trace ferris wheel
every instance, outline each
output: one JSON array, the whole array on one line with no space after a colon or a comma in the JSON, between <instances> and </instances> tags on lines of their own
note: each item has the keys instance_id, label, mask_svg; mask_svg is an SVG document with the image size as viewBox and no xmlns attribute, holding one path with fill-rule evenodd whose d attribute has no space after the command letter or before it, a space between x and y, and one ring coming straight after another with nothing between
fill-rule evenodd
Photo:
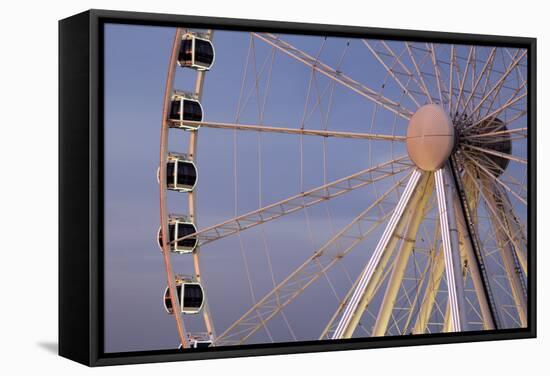
<instances>
[{"instance_id":1,"label":"ferris wheel","mask_svg":"<svg viewBox=\"0 0 550 376\"><path fill-rule=\"evenodd\" d=\"M472 331L527 327L528 322L527 171L527 50L507 47L307 36L305 43L292 36L250 32L247 55L235 58L245 66L234 121L205 120L209 108L202 103L206 72L232 63L216 57L212 31L176 29L168 69L161 126L160 165L157 176L160 190L160 227L156 235L166 268L167 284L162 300L166 313L174 317L181 348L191 348L252 343ZM196 217L200 212L196 192L201 190L198 136L204 128L233 135L235 214L209 226L201 226ZM238 294L251 294L250 302L232 322L214 330L214 319L225 313L216 311L203 280L201 254L223 239L237 237L246 284ZM262 145L281 134L296 145L297 190L286 197L268 202L262 195L266 173L262 168ZM269 124L266 108L271 92L273 82L291 79L276 76L276 65L282 61L306 72L304 105L297 124ZM295 215L305 215L301 226L294 229L312 238L312 249L289 261L284 276L276 279L268 239L273 225ZM256 133L259 197L256 208L239 212L237 136ZM344 166L331 172L333 155L330 142L359 144L366 152L357 163L362 167L346 175ZM181 71L194 72L194 88L174 88L175 76ZM353 197L352 216L345 221L334 219L345 196ZM168 206L167 191L187 197L186 212ZM308 161L309 139L319 143L319 168L313 169ZM295 328L308 325L313 316L324 322L314 336L302 334ZM242 235L256 228L262 244L247 250ZM265 256L264 272L253 273L249 256L255 252ZM187 137L187 150L169 150L169 137ZM352 130L348 113L359 107L349 105L351 99L365 103ZM176 273L173 264L175 258L189 264L189 273ZM325 224L312 220L312 211L324 207ZM293 304L302 300L304 314L290 313ZM247 105L254 113L255 121L244 122ZM360 70L349 59L364 60L366 69ZM317 185L308 184L308 175L317 174ZM321 244L315 244L316 233L326 234ZM317 300L304 297L315 288ZM278 101L279 111L286 112L284 101ZM259 295L257 284L265 287Z\"/></svg>"}]
</instances>

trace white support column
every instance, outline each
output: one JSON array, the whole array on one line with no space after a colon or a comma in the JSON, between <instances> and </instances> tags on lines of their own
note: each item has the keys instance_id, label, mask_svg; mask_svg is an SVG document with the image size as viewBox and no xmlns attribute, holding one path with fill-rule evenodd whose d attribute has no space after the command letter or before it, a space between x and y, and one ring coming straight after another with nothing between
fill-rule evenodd
<instances>
[{"instance_id":1,"label":"white support column","mask_svg":"<svg viewBox=\"0 0 550 376\"><path fill-rule=\"evenodd\" d=\"M459 250L458 231L454 212L453 197L456 193L450 174L450 167L447 165L439 169L435 173L436 188L438 204L442 239L445 262L445 268L449 297L451 325L450 330L456 332L467 330L467 321L464 306L464 285L462 276L460 255Z\"/></svg>"},{"instance_id":2,"label":"white support column","mask_svg":"<svg viewBox=\"0 0 550 376\"><path fill-rule=\"evenodd\" d=\"M385 335L392 312L394 308L399 290L404 277L406 268L415 244L417 231L425 215L427 204L433 192L434 185L432 176L430 176L425 184L417 189L423 189L421 197L414 207L414 212L406 230L395 263L392 273L385 292L383 300L378 313L372 336L381 336Z\"/></svg>"},{"instance_id":3,"label":"white support column","mask_svg":"<svg viewBox=\"0 0 550 376\"><path fill-rule=\"evenodd\" d=\"M412 173L408 183L396 207L376 248L367 265L359 278L359 282L348 303L333 335L332 339L350 338L361 317L364 307L362 300L368 285L373 275L378 268L381 259L387 247L394 235L396 228L401 221L405 210L417 186L422 173L416 168Z\"/></svg>"}]
</instances>

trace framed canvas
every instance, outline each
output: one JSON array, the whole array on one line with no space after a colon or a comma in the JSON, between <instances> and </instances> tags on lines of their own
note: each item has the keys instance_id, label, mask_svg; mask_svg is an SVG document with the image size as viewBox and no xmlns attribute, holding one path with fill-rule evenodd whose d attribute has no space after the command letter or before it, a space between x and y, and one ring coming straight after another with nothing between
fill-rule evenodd
<instances>
[{"instance_id":1,"label":"framed canvas","mask_svg":"<svg viewBox=\"0 0 550 376\"><path fill-rule=\"evenodd\" d=\"M462 34L96 10L91 10L59 21L59 151L60 157L59 354L89 366L525 338L536 336L535 152L536 126L536 40L531 38Z\"/></svg>"}]
</instances>

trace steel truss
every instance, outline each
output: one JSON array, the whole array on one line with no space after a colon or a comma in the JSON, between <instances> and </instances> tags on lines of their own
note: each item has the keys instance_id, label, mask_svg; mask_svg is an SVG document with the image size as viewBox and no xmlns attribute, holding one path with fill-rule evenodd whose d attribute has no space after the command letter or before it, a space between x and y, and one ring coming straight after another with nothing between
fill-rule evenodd
<instances>
[{"instance_id":1,"label":"steel truss","mask_svg":"<svg viewBox=\"0 0 550 376\"><path fill-rule=\"evenodd\" d=\"M383 179L400 173L410 168L411 164L406 157L400 157L370 168L296 195L248 213L236 217L223 222L200 230L195 233L173 240L180 241L192 237L197 237L201 246L205 244L267 222L316 204L328 200Z\"/></svg>"}]
</instances>

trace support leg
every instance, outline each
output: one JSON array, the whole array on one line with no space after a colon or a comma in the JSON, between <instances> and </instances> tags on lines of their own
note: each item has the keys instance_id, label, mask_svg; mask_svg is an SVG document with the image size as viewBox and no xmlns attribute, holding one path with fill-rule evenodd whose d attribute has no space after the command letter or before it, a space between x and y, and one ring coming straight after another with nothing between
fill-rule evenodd
<instances>
[{"instance_id":1,"label":"support leg","mask_svg":"<svg viewBox=\"0 0 550 376\"><path fill-rule=\"evenodd\" d=\"M458 232L454 210L453 199L456 194L455 188L450 173L450 167L448 163L442 168L435 172L436 188L439 210L440 223L445 263L445 268L449 297L451 331L458 332L467 330L467 321L465 312L464 285L462 280L461 263L459 249Z\"/></svg>"},{"instance_id":2,"label":"support leg","mask_svg":"<svg viewBox=\"0 0 550 376\"><path fill-rule=\"evenodd\" d=\"M390 252L387 251L393 249L397 241L395 236L396 230L403 229L403 215L409 204L413 196L418 197L415 191L422 174L419 170L414 170L404 191L372 256L367 265L359 277L359 281L344 311L332 338L334 339L347 338L351 337L371 297L372 292L374 289L373 276L375 281L381 273L381 267L389 258Z\"/></svg>"},{"instance_id":3,"label":"support leg","mask_svg":"<svg viewBox=\"0 0 550 376\"><path fill-rule=\"evenodd\" d=\"M416 236L419 227L425 214L427 204L433 192L434 181L431 173L427 182L424 186L422 195L415 206L413 214L404 236L390 279L388 283L382 303L380 307L372 335L375 336L383 336L386 332L391 315L396 302L397 295L403 279L408 262L415 244Z\"/></svg>"}]
</instances>

